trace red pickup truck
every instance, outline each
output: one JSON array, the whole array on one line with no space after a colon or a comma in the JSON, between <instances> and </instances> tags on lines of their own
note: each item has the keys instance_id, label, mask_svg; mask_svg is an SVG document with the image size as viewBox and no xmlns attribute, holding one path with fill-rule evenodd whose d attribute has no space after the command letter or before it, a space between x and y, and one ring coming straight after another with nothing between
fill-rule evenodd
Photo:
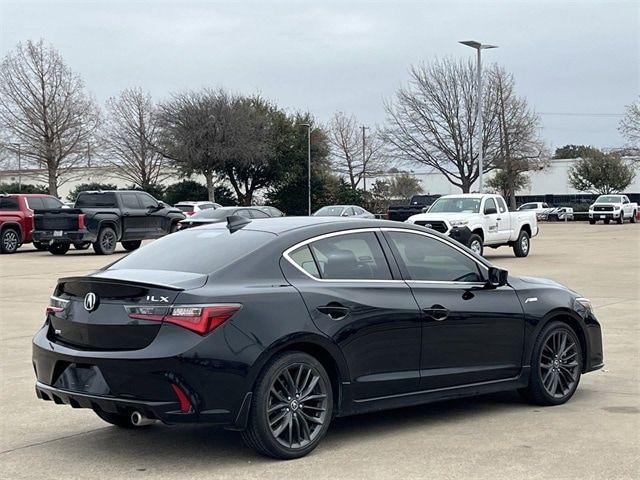
<instances>
[{"instance_id":1,"label":"red pickup truck","mask_svg":"<svg viewBox=\"0 0 640 480\"><path fill-rule=\"evenodd\" d=\"M53 196L42 194L0 194L0 253L13 253L23 244L32 242L32 233L34 226L33 222L34 210L40 210L61 208L64 204L59 200ZM34 246L40 250L47 250L49 245L42 243L34 242Z\"/></svg>"}]
</instances>

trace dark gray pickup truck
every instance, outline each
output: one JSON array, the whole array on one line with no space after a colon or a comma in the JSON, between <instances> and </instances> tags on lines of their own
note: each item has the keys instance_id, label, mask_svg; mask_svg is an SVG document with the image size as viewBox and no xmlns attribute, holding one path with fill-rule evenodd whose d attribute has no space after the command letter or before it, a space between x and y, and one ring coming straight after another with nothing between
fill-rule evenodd
<instances>
[{"instance_id":1,"label":"dark gray pickup truck","mask_svg":"<svg viewBox=\"0 0 640 480\"><path fill-rule=\"evenodd\" d=\"M417 214L422 213L436 200L441 196L439 195L413 195L410 200L409 205L389 205L387 212L387 219L391 220L404 222L406 220L411 216Z\"/></svg>"},{"instance_id":2,"label":"dark gray pickup truck","mask_svg":"<svg viewBox=\"0 0 640 480\"><path fill-rule=\"evenodd\" d=\"M117 242L121 242L122 246L129 251L137 249L143 240L158 238L176 230L178 222L186 217L181 211L158 201L145 191L88 191L79 193L73 209L63 208L37 211L34 216L34 226L33 237L34 241L49 245L49 251L53 254L65 254L73 243L78 248L84 248L91 244L96 254L110 254L114 252Z\"/></svg>"}]
</instances>

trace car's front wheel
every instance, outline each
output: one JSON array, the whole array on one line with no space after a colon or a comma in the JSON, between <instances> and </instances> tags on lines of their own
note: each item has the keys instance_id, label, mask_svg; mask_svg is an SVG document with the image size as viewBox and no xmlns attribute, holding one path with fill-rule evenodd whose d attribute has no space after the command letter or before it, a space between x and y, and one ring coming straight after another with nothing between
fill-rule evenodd
<instances>
[{"instance_id":1,"label":"car's front wheel","mask_svg":"<svg viewBox=\"0 0 640 480\"><path fill-rule=\"evenodd\" d=\"M566 323L555 321L546 325L539 335L533 349L529 386L521 391L524 396L533 402L542 405L556 405L563 404L571 398L578 386L582 370L582 352L580 343L574 331Z\"/></svg>"},{"instance_id":2,"label":"car's front wheel","mask_svg":"<svg viewBox=\"0 0 640 480\"><path fill-rule=\"evenodd\" d=\"M596 222L594 219L589 219L589 224L594 225Z\"/></svg>"},{"instance_id":3,"label":"car's front wheel","mask_svg":"<svg viewBox=\"0 0 640 480\"><path fill-rule=\"evenodd\" d=\"M483 242L482 238L478 235L477 234L473 234L469 239L468 246L472 251L480 256L482 256L483 252Z\"/></svg>"},{"instance_id":4,"label":"car's front wheel","mask_svg":"<svg viewBox=\"0 0 640 480\"><path fill-rule=\"evenodd\" d=\"M623 224L624 222L624 214L621 210L620 215L617 220L618 225L619 224Z\"/></svg>"},{"instance_id":5,"label":"car's front wheel","mask_svg":"<svg viewBox=\"0 0 640 480\"><path fill-rule=\"evenodd\" d=\"M313 357L303 352L285 352L270 361L257 381L253 395L247 428L242 433L245 443L263 455L283 459L299 458L311 452L319 443L326 433L332 418L333 408L333 398L331 382L327 373L320 362Z\"/></svg>"}]
</instances>

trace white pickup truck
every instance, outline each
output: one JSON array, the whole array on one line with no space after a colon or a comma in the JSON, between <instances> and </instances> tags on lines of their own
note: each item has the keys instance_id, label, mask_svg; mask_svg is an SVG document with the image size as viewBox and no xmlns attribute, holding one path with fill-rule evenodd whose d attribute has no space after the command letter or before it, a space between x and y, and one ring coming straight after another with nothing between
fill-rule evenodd
<instances>
[{"instance_id":1,"label":"white pickup truck","mask_svg":"<svg viewBox=\"0 0 640 480\"><path fill-rule=\"evenodd\" d=\"M601 219L606 224L613 220L622 225L625 219L629 219L631 223L635 223L638 210L637 204L630 202L627 195L613 194L602 195L597 198L594 204L589 207L589 223L593 225Z\"/></svg>"},{"instance_id":2,"label":"white pickup truck","mask_svg":"<svg viewBox=\"0 0 640 480\"><path fill-rule=\"evenodd\" d=\"M411 216L406 222L421 225L447 235L468 247L477 254L482 255L484 246L495 248L502 246L512 246L516 257L526 257L530 250L530 239L538 233L537 217L534 211L509 212L503 198L499 195L485 194L460 194L443 196L434 202L426 213Z\"/></svg>"}]
</instances>

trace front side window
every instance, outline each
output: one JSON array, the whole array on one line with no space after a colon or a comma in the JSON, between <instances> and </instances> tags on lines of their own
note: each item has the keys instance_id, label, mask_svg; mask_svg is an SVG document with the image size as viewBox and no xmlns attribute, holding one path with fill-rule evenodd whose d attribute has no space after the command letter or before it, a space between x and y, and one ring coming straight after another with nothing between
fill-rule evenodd
<instances>
[{"instance_id":1,"label":"front side window","mask_svg":"<svg viewBox=\"0 0 640 480\"><path fill-rule=\"evenodd\" d=\"M266 213L257 209L252 209L254 210L250 210L250 212L252 216L252 218L269 218L270 216Z\"/></svg>"},{"instance_id":2,"label":"front side window","mask_svg":"<svg viewBox=\"0 0 640 480\"><path fill-rule=\"evenodd\" d=\"M489 209L494 209L496 212L497 210L496 205L494 200L492 199L494 198L488 198L485 202L485 204L484 211L486 215Z\"/></svg>"},{"instance_id":3,"label":"front side window","mask_svg":"<svg viewBox=\"0 0 640 480\"><path fill-rule=\"evenodd\" d=\"M154 198L149 195L145 193L140 193L138 194L137 194L139 202L143 209L146 209L151 207L155 208L159 207L157 202Z\"/></svg>"},{"instance_id":4,"label":"front side window","mask_svg":"<svg viewBox=\"0 0 640 480\"><path fill-rule=\"evenodd\" d=\"M441 282L479 282L483 280L476 262L453 247L437 239L418 234L398 232L387 232L386 234L389 238L396 255L403 264L408 275L408 280L415 280Z\"/></svg>"}]
</instances>

